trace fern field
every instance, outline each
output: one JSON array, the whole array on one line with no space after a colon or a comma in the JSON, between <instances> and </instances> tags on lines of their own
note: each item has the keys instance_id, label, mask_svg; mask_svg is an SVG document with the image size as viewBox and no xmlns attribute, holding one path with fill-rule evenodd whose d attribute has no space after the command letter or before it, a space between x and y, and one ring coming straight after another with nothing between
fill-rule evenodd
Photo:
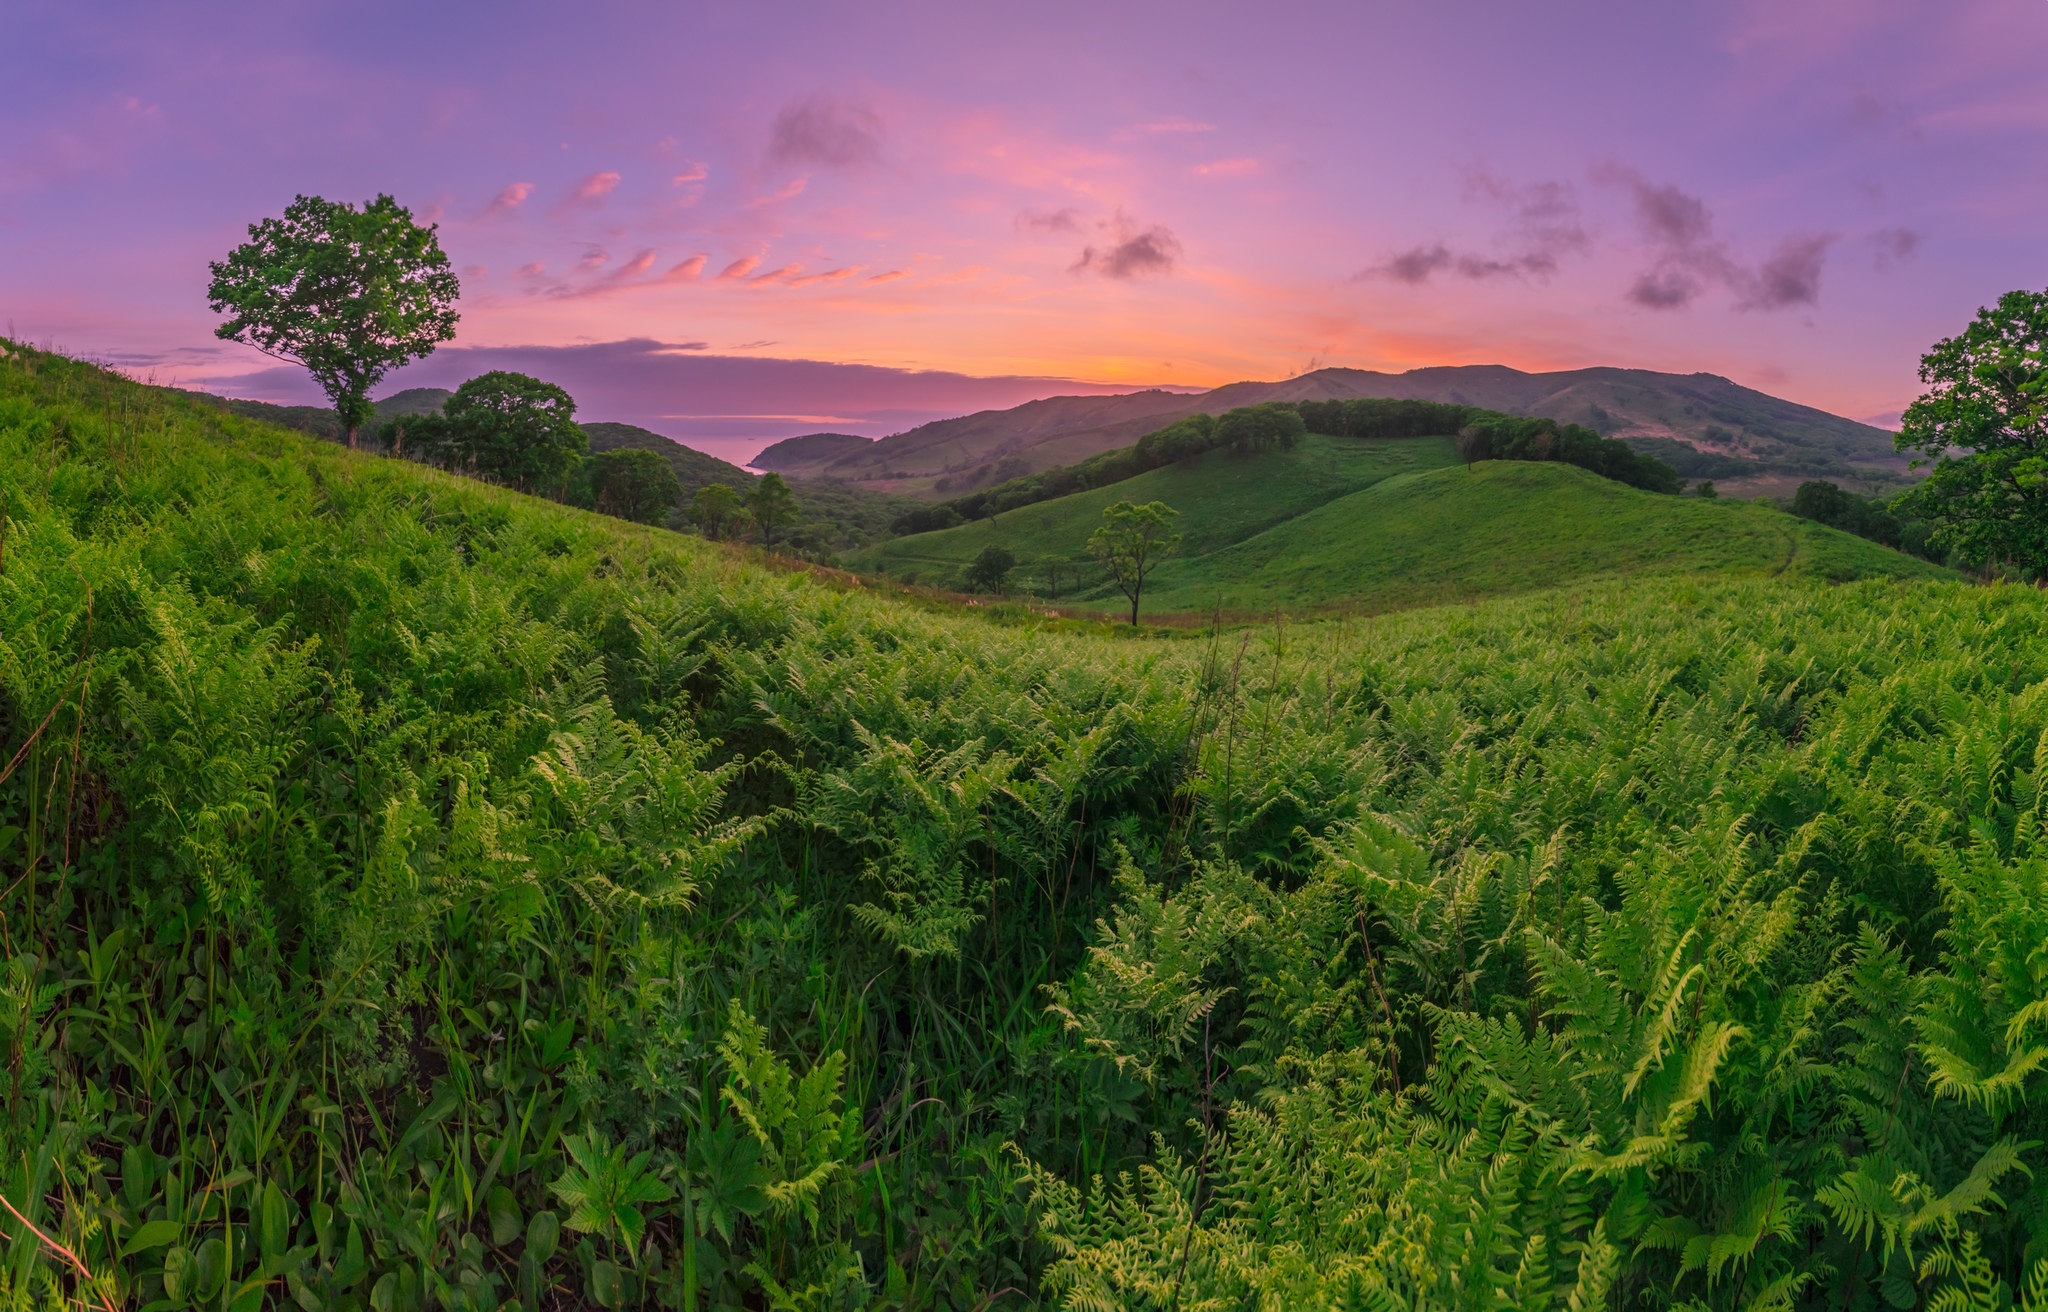
<instances>
[{"instance_id":1,"label":"fern field","mask_svg":"<svg viewBox=\"0 0 2048 1312\"><path fill-rule=\"evenodd\" d=\"M758 568L723 549L320 444L7 343L0 420L0 1305L149 1309L929 1309L2048 1308L2048 601L2033 589L1952 584L1635 583L1448 610L1164 640L1001 626Z\"/></svg>"}]
</instances>

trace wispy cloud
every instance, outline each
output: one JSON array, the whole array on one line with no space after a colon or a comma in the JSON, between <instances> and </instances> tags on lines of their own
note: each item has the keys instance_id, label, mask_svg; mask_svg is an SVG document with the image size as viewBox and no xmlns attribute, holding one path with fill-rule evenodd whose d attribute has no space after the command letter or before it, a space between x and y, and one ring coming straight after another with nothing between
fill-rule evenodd
<instances>
[{"instance_id":1,"label":"wispy cloud","mask_svg":"<svg viewBox=\"0 0 2048 1312\"><path fill-rule=\"evenodd\" d=\"M491 215L507 214L518 210L525 202L534 190L534 183L521 181L513 183L501 190L486 209L486 214Z\"/></svg>"},{"instance_id":2,"label":"wispy cloud","mask_svg":"<svg viewBox=\"0 0 2048 1312\"><path fill-rule=\"evenodd\" d=\"M866 286L874 286L898 280L908 276L905 270L897 269L876 274L864 279L861 285Z\"/></svg>"},{"instance_id":3,"label":"wispy cloud","mask_svg":"<svg viewBox=\"0 0 2048 1312\"><path fill-rule=\"evenodd\" d=\"M789 263L746 279L746 286L762 286L777 282L801 273L804 267L801 263Z\"/></svg>"},{"instance_id":4,"label":"wispy cloud","mask_svg":"<svg viewBox=\"0 0 2048 1312\"><path fill-rule=\"evenodd\" d=\"M708 256L700 253L689 257L670 268L663 277L673 280L694 280L701 275L708 261Z\"/></svg>"},{"instance_id":5,"label":"wispy cloud","mask_svg":"<svg viewBox=\"0 0 2048 1312\"><path fill-rule=\"evenodd\" d=\"M1912 258L1924 238L1922 234L1909 228L1894 227L1880 230L1869 235L1868 241L1874 248L1873 265L1881 270Z\"/></svg>"},{"instance_id":6,"label":"wispy cloud","mask_svg":"<svg viewBox=\"0 0 2048 1312\"><path fill-rule=\"evenodd\" d=\"M1260 164L1256 158L1242 157L1207 162L1197 165L1193 170L1196 175L1209 178L1226 178L1247 176L1259 172Z\"/></svg>"},{"instance_id":7,"label":"wispy cloud","mask_svg":"<svg viewBox=\"0 0 2048 1312\"><path fill-rule=\"evenodd\" d=\"M674 186L703 181L708 176L708 168L703 162L687 161L672 179Z\"/></svg>"},{"instance_id":8,"label":"wispy cloud","mask_svg":"<svg viewBox=\"0 0 2048 1312\"><path fill-rule=\"evenodd\" d=\"M1051 210L1026 210L1018 214L1013 222L1018 231L1047 234L1080 232L1081 228L1081 216L1079 211L1071 207L1063 207Z\"/></svg>"},{"instance_id":9,"label":"wispy cloud","mask_svg":"<svg viewBox=\"0 0 2048 1312\"><path fill-rule=\"evenodd\" d=\"M1418 287L1440 273L1453 273L1468 280L1484 280L1504 277L1545 279L1557 272L1564 258L1584 253L1590 245L1575 192L1569 183L1548 181L1519 186L1480 170L1467 176L1466 199L1504 211L1509 222L1494 254L1454 249L1441 242L1420 244L1397 253L1359 273L1355 280L1381 279Z\"/></svg>"},{"instance_id":10,"label":"wispy cloud","mask_svg":"<svg viewBox=\"0 0 2048 1312\"><path fill-rule=\"evenodd\" d=\"M1216 130L1213 124L1180 116L1168 116L1164 118L1123 128L1111 135L1113 140L1128 141L1153 136L1173 134L1208 133Z\"/></svg>"},{"instance_id":11,"label":"wispy cloud","mask_svg":"<svg viewBox=\"0 0 2048 1312\"><path fill-rule=\"evenodd\" d=\"M616 172L605 171L591 174L578 183L571 193L570 201L589 204L601 203L618 185L622 176Z\"/></svg>"},{"instance_id":12,"label":"wispy cloud","mask_svg":"<svg viewBox=\"0 0 2048 1312\"><path fill-rule=\"evenodd\" d=\"M719 281L731 281L744 278L760 265L759 257L747 256L733 261L716 276Z\"/></svg>"},{"instance_id":13,"label":"wispy cloud","mask_svg":"<svg viewBox=\"0 0 2048 1312\"><path fill-rule=\"evenodd\" d=\"M789 279L788 286L796 288L822 283L837 282L853 278L868 266L848 266L842 268Z\"/></svg>"}]
</instances>

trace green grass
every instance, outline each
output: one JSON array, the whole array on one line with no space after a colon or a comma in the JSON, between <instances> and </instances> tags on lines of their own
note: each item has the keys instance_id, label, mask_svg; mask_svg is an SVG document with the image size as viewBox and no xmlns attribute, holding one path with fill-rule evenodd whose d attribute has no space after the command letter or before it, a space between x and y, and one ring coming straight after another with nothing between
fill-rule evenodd
<instances>
[{"instance_id":1,"label":"green grass","mask_svg":"<svg viewBox=\"0 0 2048 1312\"><path fill-rule=\"evenodd\" d=\"M955 586L966 564L988 543L1003 545L1019 557L1019 584L1043 587L1031 563L1043 556L1080 557L1104 507L1120 499L1164 501L1182 512L1183 546L1148 583L1147 615L1381 610L1465 601L1581 582L1639 576L1771 576L1839 582L1868 577L1935 578L1945 573L1931 564L1758 503L1656 496L1559 463L1487 462L1469 468L1457 463L1445 439L1380 442L1312 436L1294 451L1246 459L1219 451L1115 485L1007 512L994 520L892 541L854 556L852 566L942 587ZM1128 605L1092 568L1084 567L1077 587L1061 596L1060 607L1113 615Z\"/></svg>"},{"instance_id":2,"label":"green grass","mask_svg":"<svg viewBox=\"0 0 2048 1312\"><path fill-rule=\"evenodd\" d=\"M2043 1254L2048 1131L2048 594L2032 587L1715 572L1585 583L1476 604L1189 637L1012 621L768 570L748 554L344 449L0 341L0 1197L0 1307L415 1312L602 1307L980 1312L1094 1308L1795 1308L1802 1312L2008 1305Z\"/></svg>"},{"instance_id":3,"label":"green grass","mask_svg":"<svg viewBox=\"0 0 2048 1312\"><path fill-rule=\"evenodd\" d=\"M1375 442L1309 435L1292 450L1245 458L1220 449L1109 486L1008 511L990 520L891 541L850 556L847 565L935 586L953 586L967 563L991 542L1011 550L1025 568L1046 554L1068 559L1084 556L1087 537L1099 526L1102 509L1119 501L1163 501L1182 512L1183 551L1192 556L1222 549L1338 498L1399 474L1435 469L1456 460L1447 438L1422 438Z\"/></svg>"}]
</instances>

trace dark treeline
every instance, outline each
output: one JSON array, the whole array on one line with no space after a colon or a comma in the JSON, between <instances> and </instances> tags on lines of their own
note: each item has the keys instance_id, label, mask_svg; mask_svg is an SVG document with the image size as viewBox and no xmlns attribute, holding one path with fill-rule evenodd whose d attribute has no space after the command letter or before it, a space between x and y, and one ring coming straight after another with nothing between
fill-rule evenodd
<instances>
[{"instance_id":1,"label":"dark treeline","mask_svg":"<svg viewBox=\"0 0 2048 1312\"><path fill-rule=\"evenodd\" d=\"M1395 438L1439 435L1458 432L1471 416L1481 412L1460 404L1381 398L1357 398L1348 400L1298 402L1299 413L1309 431L1332 436L1371 438Z\"/></svg>"},{"instance_id":2,"label":"dark treeline","mask_svg":"<svg viewBox=\"0 0 2048 1312\"><path fill-rule=\"evenodd\" d=\"M1649 491L1676 494L1683 487L1677 472L1658 458L1637 453L1623 441L1603 438L1590 428L1537 417L1519 417L1474 410L1458 433L1459 452L1469 463L1484 460L1556 461L1574 465L1615 481Z\"/></svg>"},{"instance_id":3,"label":"dark treeline","mask_svg":"<svg viewBox=\"0 0 2048 1312\"><path fill-rule=\"evenodd\" d=\"M1947 554L1932 544L1933 525L1909 512L1900 502L1863 497L1822 479L1801 483L1789 508L1793 514L1941 564Z\"/></svg>"}]
</instances>

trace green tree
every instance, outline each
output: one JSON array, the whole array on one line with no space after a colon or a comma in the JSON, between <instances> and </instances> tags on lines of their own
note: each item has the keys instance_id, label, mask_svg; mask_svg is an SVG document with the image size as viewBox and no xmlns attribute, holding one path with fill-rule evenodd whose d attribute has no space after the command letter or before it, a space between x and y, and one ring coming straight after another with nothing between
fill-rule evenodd
<instances>
[{"instance_id":1,"label":"green tree","mask_svg":"<svg viewBox=\"0 0 2048 1312\"><path fill-rule=\"evenodd\" d=\"M1938 342L1921 360L1919 375L1928 390L1905 411L1895 447L1918 453L1914 468L1931 463L1932 471L1911 496L1909 507L1931 522L1934 546L1954 549L1965 563L1979 567L2002 561L2035 572L2048 567L2048 292L2012 291L1979 313L1961 335Z\"/></svg>"},{"instance_id":2,"label":"green tree","mask_svg":"<svg viewBox=\"0 0 2048 1312\"><path fill-rule=\"evenodd\" d=\"M1125 500L1108 507L1103 513L1103 524L1090 536L1087 545L1090 555L1107 570L1131 603L1131 625L1137 626L1144 581L1157 565L1177 548L1181 537L1173 527L1180 513L1158 500L1141 505Z\"/></svg>"},{"instance_id":3,"label":"green tree","mask_svg":"<svg viewBox=\"0 0 2048 1312\"><path fill-rule=\"evenodd\" d=\"M982 549L966 571L966 581L973 590L989 593L1002 593L1008 575L1016 563L1014 554L999 545L989 544Z\"/></svg>"},{"instance_id":4,"label":"green tree","mask_svg":"<svg viewBox=\"0 0 2048 1312\"><path fill-rule=\"evenodd\" d=\"M700 488L693 499L691 513L702 534L713 540L723 540L728 530L745 514L745 504L741 496L725 483L714 482Z\"/></svg>"},{"instance_id":5,"label":"green tree","mask_svg":"<svg viewBox=\"0 0 2048 1312\"><path fill-rule=\"evenodd\" d=\"M1066 556L1055 553L1041 556L1036 563L1046 580L1050 598L1054 600L1058 599L1061 581L1063 577L1071 581L1074 575L1075 562Z\"/></svg>"},{"instance_id":6,"label":"green tree","mask_svg":"<svg viewBox=\"0 0 2048 1312\"><path fill-rule=\"evenodd\" d=\"M1213 440L1239 454L1254 454L1274 449L1291 449L1308 431L1296 406L1287 403L1275 402L1237 408L1227 412L1216 422Z\"/></svg>"},{"instance_id":7,"label":"green tree","mask_svg":"<svg viewBox=\"0 0 2048 1312\"><path fill-rule=\"evenodd\" d=\"M250 225L250 240L210 267L209 308L230 317L216 329L216 337L243 342L271 356L304 366L329 398L353 449L358 429L373 416L369 390L392 368L423 357L454 336L460 284L438 242L436 225L421 226L387 194L361 207L300 195L280 217Z\"/></svg>"},{"instance_id":8,"label":"green tree","mask_svg":"<svg viewBox=\"0 0 2048 1312\"><path fill-rule=\"evenodd\" d=\"M590 458L586 465L591 495L597 509L603 513L636 522L658 525L665 523L680 498L680 484L671 465L656 452L637 448L621 448L600 453Z\"/></svg>"},{"instance_id":9,"label":"green tree","mask_svg":"<svg viewBox=\"0 0 2048 1312\"><path fill-rule=\"evenodd\" d=\"M775 529L793 521L797 516L799 508L795 498L780 474L772 472L764 475L745 499L745 505L762 534L764 548L773 550Z\"/></svg>"},{"instance_id":10,"label":"green tree","mask_svg":"<svg viewBox=\"0 0 2048 1312\"><path fill-rule=\"evenodd\" d=\"M574 422L575 402L563 388L523 374L496 370L463 383L445 405L447 457L457 466L524 491L542 491L558 484L574 469L589 447L586 433Z\"/></svg>"},{"instance_id":11,"label":"green tree","mask_svg":"<svg viewBox=\"0 0 2048 1312\"><path fill-rule=\"evenodd\" d=\"M1718 499L1718 492L1712 480L1700 480L1695 489L1695 496L1704 499Z\"/></svg>"}]
</instances>

